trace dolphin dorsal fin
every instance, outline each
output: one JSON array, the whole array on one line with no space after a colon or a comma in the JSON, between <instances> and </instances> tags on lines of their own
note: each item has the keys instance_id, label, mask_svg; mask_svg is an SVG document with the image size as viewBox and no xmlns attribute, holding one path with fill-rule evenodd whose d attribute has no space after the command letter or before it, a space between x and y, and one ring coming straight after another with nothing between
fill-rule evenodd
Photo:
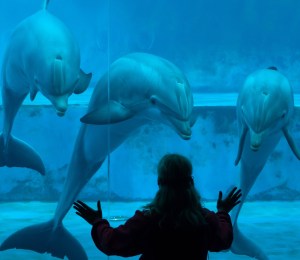
<instances>
[{"instance_id":1,"label":"dolphin dorsal fin","mask_svg":"<svg viewBox=\"0 0 300 260\"><path fill-rule=\"evenodd\" d=\"M132 111L116 101L111 100L105 105L98 109L96 109L88 113L80 119L81 123L100 125L110 124L117 123L124 121L132 117L133 117L134 113Z\"/></svg>"},{"instance_id":2,"label":"dolphin dorsal fin","mask_svg":"<svg viewBox=\"0 0 300 260\"><path fill-rule=\"evenodd\" d=\"M50 1L51 0L44 0L43 6L43 10L46 10Z\"/></svg>"}]
</instances>

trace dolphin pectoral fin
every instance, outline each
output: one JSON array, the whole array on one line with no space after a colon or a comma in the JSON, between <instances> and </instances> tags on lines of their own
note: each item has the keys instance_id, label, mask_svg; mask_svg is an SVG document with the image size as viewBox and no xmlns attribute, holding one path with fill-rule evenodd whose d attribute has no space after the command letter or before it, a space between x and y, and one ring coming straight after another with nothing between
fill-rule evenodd
<instances>
[{"instance_id":1,"label":"dolphin pectoral fin","mask_svg":"<svg viewBox=\"0 0 300 260\"><path fill-rule=\"evenodd\" d=\"M43 175L45 175L45 168L43 163L39 155L34 149L24 142L11 136L9 138L8 142L6 146L4 146L4 142L3 133L0 136L0 166L15 167L24 167L32 169L37 171Z\"/></svg>"},{"instance_id":2,"label":"dolphin pectoral fin","mask_svg":"<svg viewBox=\"0 0 300 260\"><path fill-rule=\"evenodd\" d=\"M300 153L298 148L294 141L293 137L290 134L287 127L283 128L283 133L290 147L294 154L297 158L299 161L300 159Z\"/></svg>"},{"instance_id":3,"label":"dolphin pectoral fin","mask_svg":"<svg viewBox=\"0 0 300 260\"><path fill-rule=\"evenodd\" d=\"M74 89L74 94L79 94L85 91L88 87L90 83L92 77L92 73L89 73L87 74L81 70L80 71L79 80L78 80Z\"/></svg>"},{"instance_id":4,"label":"dolphin pectoral fin","mask_svg":"<svg viewBox=\"0 0 300 260\"><path fill-rule=\"evenodd\" d=\"M4 251L12 248L31 250L40 253L48 253L55 257L59 258L64 259L65 255L68 259L79 259L86 260L88 259L84 249L80 244L75 238L62 224L55 229L54 228L53 220L47 222L26 227L14 233L4 240L0 247L0 251Z\"/></svg>"},{"instance_id":5,"label":"dolphin pectoral fin","mask_svg":"<svg viewBox=\"0 0 300 260\"><path fill-rule=\"evenodd\" d=\"M114 101L109 101L109 103L105 106L95 110L87 114L80 119L81 122L87 124L103 125L108 124L118 123L126 120L130 118L134 115L134 113L118 102Z\"/></svg>"},{"instance_id":6,"label":"dolphin pectoral fin","mask_svg":"<svg viewBox=\"0 0 300 260\"><path fill-rule=\"evenodd\" d=\"M38 90L37 88L34 88L30 89L30 99L32 102L35 98L37 94Z\"/></svg>"},{"instance_id":7,"label":"dolphin pectoral fin","mask_svg":"<svg viewBox=\"0 0 300 260\"><path fill-rule=\"evenodd\" d=\"M242 133L240 137L238 151L237 156L235 161L235 165L239 165L238 164L241 158L244 146L246 135L248 131L248 130L244 125L243 128Z\"/></svg>"}]
</instances>

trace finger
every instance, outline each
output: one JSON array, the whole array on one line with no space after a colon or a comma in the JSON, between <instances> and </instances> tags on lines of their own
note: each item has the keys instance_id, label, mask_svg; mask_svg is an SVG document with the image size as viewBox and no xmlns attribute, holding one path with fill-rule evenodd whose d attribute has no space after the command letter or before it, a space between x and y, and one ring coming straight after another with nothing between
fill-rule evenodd
<instances>
[{"instance_id":1,"label":"finger","mask_svg":"<svg viewBox=\"0 0 300 260\"><path fill-rule=\"evenodd\" d=\"M240 200L236 202L235 201L234 206L235 206L241 203L241 200Z\"/></svg>"},{"instance_id":2,"label":"finger","mask_svg":"<svg viewBox=\"0 0 300 260\"><path fill-rule=\"evenodd\" d=\"M233 193L231 197L232 199L236 199L240 197L241 197L241 190L236 191L234 194Z\"/></svg>"},{"instance_id":3,"label":"finger","mask_svg":"<svg viewBox=\"0 0 300 260\"><path fill-rule=\"evenodd\" d=\"M85 212L88 211L80 206L74 205L73 208L78 211L81 212Z\"/></svg>"},{"instance_id":4,"label":"finger","mask_svg":"<svg viewBox=\"0 0 300 260\"><path fill-rule=\"evenodd\" d=\"M240 189L236 191L235 194L236 195L240 194L242 190Z\"/></svg>"},{"instance_id":5,"label":"finger","mask_svg":"<svg viewBox=\"0 0 300 260\"><path fill-rule=\"evenodd\" d=\"M242 195L242 193L240 192L235 192L237 193L233 194L231 198L236 199L236 198L240 198Z\"/></svg>"},{"instance_id":6,"label":"finger","mask_svg":"<svg viewBox=\"0 0 300 260\"><path fill-rule=\"evenodd\" d=\"M89 208L89 206L87 204L80 200L77 200L77 203L83 207L85 208Z\"/></svg>"},{"instance_id":7,"label":"finger","mask_svg":"<svg viewBox=\"0 0 300 260\"><path fill-rule=\"evenodd\" d=\"M237 195L236 198L238 199L242 197L242 193L241 193Z\"/></svg>"},{"instance_id":8,"label":"finger","mask_svg":"<svg viewBox=\"0 0 300 260\"><path fill-rule=\"evenodd\" d=\"M82 208L82 204L81 206L78 202L73 202L73 205L77 205L75 206Z\"/></svg>"},{"instance_id":9,"label":"finger","mask_svg":"<svg viewBox=\"0 0 300 260\"><path fill-rule=\"evenodd\" d=\"M87 222L90 223L88 216L83 215L78 212L75 213L82 218Z\"/></svg>"},{"instance_id":10,"label":"finger","mask_svg":"<svg viewBox=\"0 0 300 260\"><path fill-rule=\"evenodd\" d=\"M80 205L76 203L73 203L73 208L74 208L79 211L86 211L88 210L84 208Z\"/></svg>"},{"instance_id":11,"label":"finger","mask_svg":"<svg viewBox=\"0 0 300 260\"><path fill-rule=\"evenodd\" d=\"M77 203L83 207L84 209L89 210L94 210L90 207L85 203L79 200L77 200Z\"/></svg>"},{"instance_id":12,"label":"finger","mask_svg":"<svg viewBox=\"0 0 300 260\"><path fill-rule=\"evenodd\" d=\"M237 195L239 196L232 197L233 202L234 201L237 201L241 199L242 195L242 194Z\"/></svg>"},{"instance_id":13,"label":"finger","mask_svg":"<svg viewBox=\"0 0 300 260\"><path fill-rule=\"evenodd\" d=\"M222 191L219 191L218 200L222 200L222 195L223 197L222 192Z\"/></svg>"},{"instance_id":14,"label":"finger","mask_svg":"<svg viewBox=\"0 0 300 260\"><path fill-rule=\"evenodd\" d=\"M83 215L79 212L75 212L77 215L85 219Z\"/></svg>"},{"instance_id":15,"label":"finger","mask_svg":"<svg viewBox=\"0 0 300 260\"><path fill-rule=\"evenodd\" d=\"M73 208L78 211L80 211L80 208L79 208L75 205L74 204Z\"/></svg>"},{"instance_id":16,"label":"finger","mask_svg":"<svg viewBox=\"0 0 300 260\"><path fill-rule=\"evenodd\" d=\"M99 199L97 202L97 208L99 212L103 211L101 209L101 203Z\"/></svg>"},{"instance_id":17,"label":"finger","mask_svg":"<svg viewBox=\"0 0 300 260\"><path fill-rule=\"evenodd\" d=\"M232 197L232 196L237 188L238 187L234 187L229 193L227 196L228 197Z\"/></svg>"},{"instance_id":18,"label":"finger","mask_svg":"<svg viewBox=\"0 0 300 260\"><path fill-rule=\"evenodd\" d=\"M85 208L80 204L77 202L73 202L73 205L75 205L80 208L84 208L83 209Z\"/></svg>"}]
</instances>

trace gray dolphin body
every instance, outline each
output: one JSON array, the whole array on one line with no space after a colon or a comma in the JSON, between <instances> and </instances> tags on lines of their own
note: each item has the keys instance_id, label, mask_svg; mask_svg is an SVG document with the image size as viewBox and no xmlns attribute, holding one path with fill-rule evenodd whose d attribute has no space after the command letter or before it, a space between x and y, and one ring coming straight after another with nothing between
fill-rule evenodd
<instances>
[{"instance_id":1,"label":"gray dolphin body","mask_svg":"<svg viewBox=\"0 0 300 260\"><path fill-rule=\"evenodd\" d=\"M237 103L237 113L240 136L238 154L235 162L236 166L240 161L240 185L243 195L241 203L233 210L231 216L234 227L234 240L230 250L235 254L246 255L262 260L268 259L267 256L260 247L241 233L238 227L237 219L243 204L248 194L265 164L270 154L275 148L283 134L284 135L293 152L298 159L300 158L299 152L288 130L288 125L293 112L294 105L293 92L288 80L280 73L273 67L269 69L259 70L248 76L241 91L240 91Z\"/></svg>"},{"instance_id":2,"label":"gray dolphin body","mask_svg":"<svg viewBox=\"0 0 300 260\"><path fill-rule=\"evenodd\" d=\"M17 167L25 167L33 169L43 174L45 173L45 167L39 155L32 147L12 136L11 132L15 116L23 102L26 96L30 93L30 99L33 100L39 90L52 103L55 108L58 115L63 117L68 105L68 97L73 93L80 94L88 87L91 78L91 74L85 74L80 68L80 53L79 48L74 38L68 28L58 19L46 10L49 1L45 1L44 9L43 9L22 21L16 28L12 35L4 56L2 71L3 80L2 95L4 114L3 132L0 137L0 166Z\"/></svg>"},{"instance_id":3,"label":"gray dolphin body","mask_svg":"<svg viewBox=\"0 0 300 260\"><path fill-rule=\"evenodd\" d=\"M2 243L0 250L4 250L12 248L20 248L33 250L37 252L48 252L55 256L62 258L66 256L70 259L82 260L87 258L84 250L64 227L62 221L76 199L79 193L101 166L108 154L116 149L120 145L141 126L150 121L155 120L170 126L184 139L189 139L191 135L191 126L195 121L192 115L193 105L193 98L188 81L180 70L170 62L159 57L144 53L133 53L116 60L111 66L108 72L100 80L95 88L89 104L87 114L81 119L82 123L75 145L65 184L54 215L53 219L48 222L25 228L13 234Z\"/></svg>"}]
</instances>

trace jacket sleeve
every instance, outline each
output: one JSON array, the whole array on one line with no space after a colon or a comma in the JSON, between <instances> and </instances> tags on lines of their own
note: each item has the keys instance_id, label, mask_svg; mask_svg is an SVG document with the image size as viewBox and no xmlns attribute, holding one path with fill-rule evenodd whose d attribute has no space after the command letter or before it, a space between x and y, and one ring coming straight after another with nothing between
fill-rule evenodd
<instances>
[{"instance_id":1,"label":"jacket sleeve","mask_svg":"<svg viewBox=\"0 0 300 260\"><path fill-rule=\"evenodd\" d=\"M145 223L142 211L136 211L135 215L127 220L124 224L119 226L115 228L111 227L109 223L106 219L101 219L94 224L91 232L92 238L94 242L98 249L107 255L116 255L125 257L138 255L141 254L141 248L139 248L139 243L138 243L140 235L143 231Z\"/></svg>"},{"instance_id":2,"label":"jacket sleeve","mask_svg":"<svg viewBox=\"0 0 300 260\"><path fill-rule=\"evenodd\" d=\"M214 252L216 252L224 250L229 249L232 243L233 239L233 229L231 219L228 213L224 211L220 211L216 213L215 213L211 211L207 211L206 218L205 216L207 223L208 223L210 232L209 237L209 242L208 247L209 251Z\"/></svg>"}]
</instances>

